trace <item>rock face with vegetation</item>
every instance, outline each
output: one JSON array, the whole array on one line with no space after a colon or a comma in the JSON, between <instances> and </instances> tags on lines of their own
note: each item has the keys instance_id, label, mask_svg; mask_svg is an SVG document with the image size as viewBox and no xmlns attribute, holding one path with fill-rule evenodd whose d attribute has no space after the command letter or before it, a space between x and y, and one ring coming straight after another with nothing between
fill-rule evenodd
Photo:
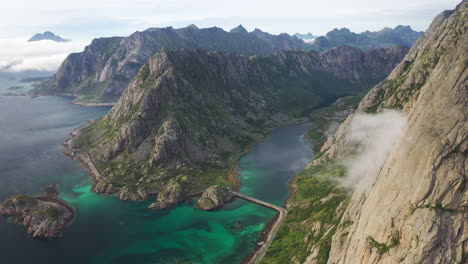
<instances>
[{"instance_id":1,"label":"rock face with vegetation","mask_svg":"<svg viewBox=\"0 0 468 264\"><path fill-rule=\"evenodd\" d=\"M387 78L371 90L360 103L356 113L347 118L323 146L317 158L295 181L296 194L289 200L288 207L289 213L284 226L265 259L266 263L467 263L467 241L467 172L468 127L466 123L468 106L467 89L467 45L468 2L464 1L455 10L444 12L436 17L426 33L418 41L403 60ZM383 164L371 178L365 178L367 187L345 188L343 184L349 175L346 164L339 161L361 152L350 140L352 125L357 116L367 113L383 113L387 108L401 110L407 121L407 127L386 155Z\"/></svg>"},{"instance_id":2,"label":"rock face with vegetation","mask_svg":"<svg viewBox=\"0 0 468 264\"><path fill-rule=\"evenodd\" d=\"M262 138L269 129L299 119L304 121L312 110L328 104L337 98L352 93L360 92L384 78L385 73L375 73L376 69L389 69L407 52L403 47L394 49L363 52L355 48L350 52L329 52L323 53L291 51L281 51L267 57L250 57L227 53L198 50L162 51L149 59L117 103L106 116L93 122L76 133L69 145L71 152L92 157L96 169L91 169L95 182L94 191L107 194L119 193L120 198L132 200L147 199L148 195L161 193L155 208L178 202L195 193L201 193L209 186L215 185L229 186L226 176L238 156L252 143ZM189 179L182 183L176 179ZM81 161L90 160L85 157Z\"/></svg>"},{"instance_id":3,"label":"rock face with vegetation","mask_svg":"<svg viewBox=\"0 0 468 264\"><path fill-rule=\"evenodd\" d=\"M205 190L205 191L197 202L196 207L199 209L207 211L219 208L223 206L228 202L232 200L234 197L230 190L228 188L221 186L212 186Z\"/></svg>"},{"instance_id":4,"label":"rock face with vegetation","mask_svg":"<svg viewBox=\"0 0 468 264\"><path fill-rule=\"evenodd\" d=\"M35 238L58 238L63 231L73 219L74 213L73 209L64 201L58 199L58 193L55 186L43 188L44 194L43 196L35 197L23 194L16 195L0 203L0 215L11 216L13 222L22 223L26 228L28 233Z\"/></svg>"},{"instance_id":5,"label":"rock face with vegetation","mask_svg":"<svg viewBox=\"0 0 468 264\"><path fill-rule=\"evenodd\" d=\"M376 32L371 32L367 31L359 34L351 32L348 28L335 29L327 33L326 36L316 37L308 48L319 51L323 51L334 47L343 46L351 46L366 50L378 48L386 48L398 46L411 47L424 32L413 31L410 26L403 26L399 25L393 29L389 28L385 28Z\"/></svg>"},{"instance_id":6,"label":"rock face with vegetation","mask_svg":"<svg viewBox=\"0 0 468 264\"><path fill-rule=\"evenodd\" d=\"M466 217L468 201L466 195L467 169L468 127L466 122L468 105L467 90L467 40L468 5L465 1L453 11L446 11L436 17L425 35L415 45L401 63L392 73L387 80L376 87L364 98L359 107L359 111L379 112L386 108L400 109L406 114L408 121L408 129L389 154L372 187L366 195L355 193L342 221L352 221L350 225L335 234L330 255L330 263L346 263L360 261L372 263L463 263L467 261ZM349 234L340 238L345 233Z\"/></svg>"},{"instance_id":7,"label":"rock face with vegetation","mask_svg":"<svg viewBox=\"0 0 468 264\"><path fill-rule=\"evenodd\" d=\"M279 50L301 50L306 45L303 41L285 34L273 35L264 32L258 29L250 33L240 26L228 32L216 27L200 29L193 25L188 27L176 29L171 27L165 28L150 28L141 32L136 32L127 37L115 37L94 39L90 45L86 47L83 52L70 54L61 65L56 74L51 80L43 83L36 89L34 93L70 94L80 95L83 102L115 102L137 74L142 65L154 54L164 48L174 50L183 48L188 49L202 48L207 50L231 52L249 55L267 55Z\"/></svg>"}]
</instances>

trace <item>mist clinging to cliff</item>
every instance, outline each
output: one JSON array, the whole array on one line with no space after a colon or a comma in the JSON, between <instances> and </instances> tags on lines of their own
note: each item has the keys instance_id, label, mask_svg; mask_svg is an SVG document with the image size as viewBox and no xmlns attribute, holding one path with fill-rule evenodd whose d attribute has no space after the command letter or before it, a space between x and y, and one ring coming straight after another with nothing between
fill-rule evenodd
<instances>
[{"instance_id":1,"label":"mist clinging to cliff","mask_svg":"<svg viewBox=\"0 0 468 264\"><path fill-rule=\"evenodd\" d=\"M350 143L358 145L359 151L343 162L347 168L348 176L344 181L344 185L353 187L358 191L366 192L371 187L390 152L397 141L403 136L407 126L406 118L404 114L398 111L392 110L388 110L378 114L364 114L360 113L355 115L351 123L348 138Z\"/></svg>"}]
</instances>

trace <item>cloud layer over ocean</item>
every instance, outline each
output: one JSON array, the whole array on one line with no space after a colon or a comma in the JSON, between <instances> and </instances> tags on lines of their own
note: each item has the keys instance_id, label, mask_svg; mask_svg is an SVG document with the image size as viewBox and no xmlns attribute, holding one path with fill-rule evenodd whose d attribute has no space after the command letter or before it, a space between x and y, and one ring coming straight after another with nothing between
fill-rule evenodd
<instances>
[{"instance_id":1,"label":"cloud layer over ocean","mask_svg":"<svg viewBox=\"0 0 468 264\"><path fill-rule=\"evenodd\" d=\"M9 72L17 72L33 70L36 71L46 71L51 72L56 71L67 55L73 52L79 52L83 50L87 42L79 42L73 41L65 43L59 43L47 40L32 42L27 42L26 39L21 39L0 39L0 71Z\"/></svg>"}]
</instances>

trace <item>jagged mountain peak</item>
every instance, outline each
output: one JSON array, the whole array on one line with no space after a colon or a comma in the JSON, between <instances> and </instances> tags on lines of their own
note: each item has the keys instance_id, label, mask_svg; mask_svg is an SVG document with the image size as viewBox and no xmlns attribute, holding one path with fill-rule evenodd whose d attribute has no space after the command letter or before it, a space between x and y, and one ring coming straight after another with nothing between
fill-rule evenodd
<instances>
[{"instance_id":1,"label":"jagged mountain peak","mask_svg":"<svg viewBox=\"0 0 468 264\"><path fill-rule=\"evenodd\" d=\"M234 28L229 31L231 33L238 33L245 34L249 32L240 24L239 26L238 24L238 26Z\"/></svg>"},{"instance_id":2,"label":"jagged mountain peak","mask_svg":"<svg viewBox=\"0 0 468 264\"><path fill-rule=\"evenodd\" d=\"M268 55L277 50L286 49L299 50L305 48L305 43L299 39L284 35L272 35L259 31L252 34L232 34L218 27L197 29L191 28L182 28L176 29L169 27L167 28L150 28L141 32L136 32L127 37L117 38L104 38L96 39L82 52L69 55L62 64L54 78L41 86L34 92L59 93L86 93L90 95L83 95L83 100L94 102L98 101L103 102L116 101L129 84L140 68L149 57L163 48L178 49L186 48L190 49L199 48L210 50L230 51L248 55Z\"/></svg>"},{"instance_id":3,"label":"jagged mountain peak","mask_svg":"<svg viewBox=\"0 0 468 264\"><path fill-rule=\"evenodd\" d=\"M198 27L194 24L192 24L186 27L187 28L197 30L200 28Z\"/></svg>"},{"instance_id":4,"label":"jagged mountain peak","mask_svg":"<svg viewBox=\"0 0 468 264\"><path fill-rule=\"evenodd\" d=\"M68 39L65 39L57 35L50 31L46 31L43 33L38 33L31 37L28 41L29 42L39 41L44 40L51 40L55 42L68 42L72 40Z\"/></svg>"}]
</instances>

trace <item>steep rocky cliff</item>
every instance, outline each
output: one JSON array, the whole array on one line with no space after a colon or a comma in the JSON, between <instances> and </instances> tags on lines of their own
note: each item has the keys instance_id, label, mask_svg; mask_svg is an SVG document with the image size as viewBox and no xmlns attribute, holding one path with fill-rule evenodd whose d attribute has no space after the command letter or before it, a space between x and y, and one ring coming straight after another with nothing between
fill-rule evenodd
<instances>
[{"instance_id":1,"label":"steep rocky cliff","mask_svg":"<svg viewBox=\"0 0 468 264\"><path fill-rule=\"evenodd\" d=\"M286 259L295 263L466 263L468 248L468 226L467 173L468 126L466 122L468 105L467 96L467 46L468 3L464 1L453 11L446 11L436 17L426 33L422 36L388 78L373 88L360 103L356 112L347 118L323 146L316 160L294 182L297 193L288 204L289 213L285 228L290 229L273 244L268 263L282 263L275 260ZM370 149L370 145L355 141L356 126L365 118L371 121L371 127L389 116L389 112L406 120L405 125L398 128L400 133L383 153L382 164L378 164L378 158L372 157L371 162L356 158ZM371 143L379 149L384 147L389 135L384 133L379 142ZM391 122L383 125L383 132L394 129ZM285 245L287 241L301 248L300 252ZM298 229L307 233L301 239L297 238ZM360 136L371 137L376 135L364 134L374 130L368 130ZM399 110L401 114L386 109Z\"/></svg>"},{"instance_id":2,"label":"steep rocky cliff","mask_svg":"<svg viewBox=\"0 0 468 264\"><path fill-rule=\"evenodd\" d=\"M33 93L76 94L81 95L82 102L115 102L123 92L148 58L163 48L174 50L184 48L190 49L201 48L208 50L225 51L230 51L248 55L266 55L279 50L300 50L306 44L301 40L286 34L272 35L257 29L250 33L238 27L229 33L218 27L200 29L193 25L188 27L176 29L171 27L165 28L151 28L141 32L136 32L127 37L118 37L94 39L90 45L86 47L83 52L70 54L65 60L52 80L42 83Z\"/></svg>"},{"instance_id":3,"label":"steep rocky cliff","mask_svg":"<svg viewBox=\"0 0 468 264\"><path fill-rule=\"evenodd\" d=\"M385 77L385 69L389 70L406 52L405 48L384 49L366 52L347 47L319 54L315 52L281 51L267 57L248 57L227 53L199 50L161 51L154 56L141 68L139 73L109 114L82 129L71 145L72 153L86 153L93 157L95 191L102 193L112 193L119 192L122 199L146 199L151 193L167 193L170 201L165 203L167 196L161 195L154 207L161 207L182 200L185 196L200 192L214 184L226 185L226 175L233 162L246 147L264 136L269 129L288 122L295 118L306 118L313 109L326 105L341 96L362 91Z\"/></svg>"},{"instance_id":4,"label":"steep rocky cliff","mask_svg":"<svg viewBox=\"0 0 468 264\"><path fill-rule=\"evenodd\" d=\"M467 87L468 5L464 0L454 11L446 11L436 17L426 33L415 45L401 63L384 82L374 88L363 100L359 106L358 111L379 112L386 108L394 108L402 110L406 115L408 122L408 127L404 135L394 146L389 154L369 191L364 193L356 191L344 216L342 222L347 221L353 223L335 233L328 263L466 263L468 250L467 213L467 173L468 126L466 122L468 105Z\"/></svg>"}]
</instances>

